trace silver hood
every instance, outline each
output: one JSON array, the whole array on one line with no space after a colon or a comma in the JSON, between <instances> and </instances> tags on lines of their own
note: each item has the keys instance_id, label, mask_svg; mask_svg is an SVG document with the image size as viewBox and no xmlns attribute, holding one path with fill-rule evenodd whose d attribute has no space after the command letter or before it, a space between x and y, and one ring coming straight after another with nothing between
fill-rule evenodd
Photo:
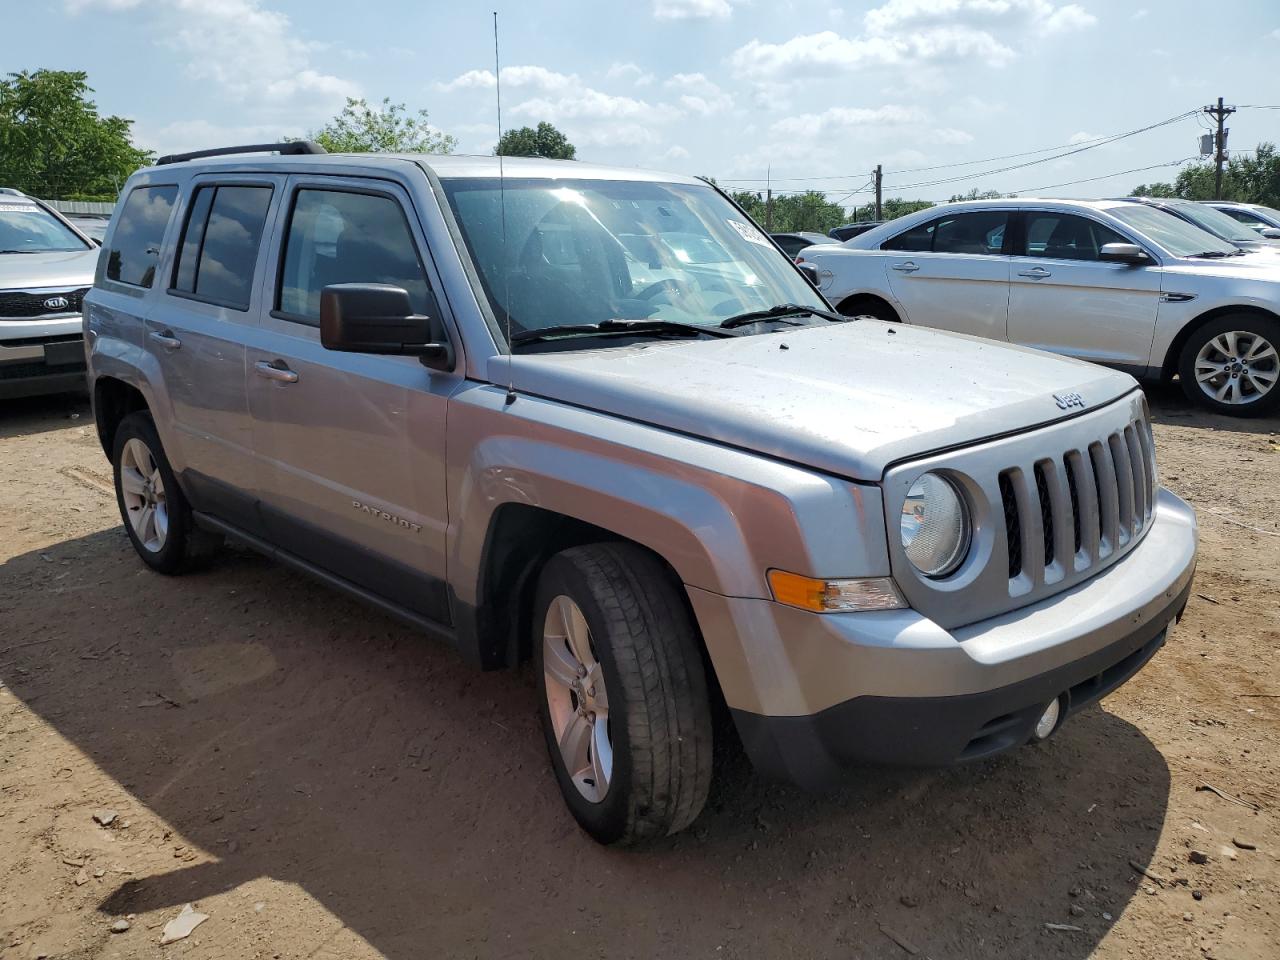
<instances>
[{"instance_id":1,"label":"silver hood","mask_svg":"<svg viewBox=\"0 0 1280 960\"><path fill-rule=\"evenodd\" d=\"M86 250L12 254L0 254L0 290L83 287L88 287L92 285L100 248L94 247Z\"/></svg>"},{"instance_id":2,"label":"silver hood","mask_svg":"<svg viewBox=\"0 0 1280 960\"><path fill-rule=\"evenodd\" d=\"M1134 378L1096 365L981 339L904 325L865 320L714 341L659 341L633 347L515 356L509 373L505 356L491 360L491 379L505 384L509 374L516 389L739 447L857 480L879 481L888 465L903 459L1039 426L1081 412L1080 406L1061 406L1054 395L1079 394L1087 408L1101 406L1136 388Z\"/></svg>"}]
</instances>

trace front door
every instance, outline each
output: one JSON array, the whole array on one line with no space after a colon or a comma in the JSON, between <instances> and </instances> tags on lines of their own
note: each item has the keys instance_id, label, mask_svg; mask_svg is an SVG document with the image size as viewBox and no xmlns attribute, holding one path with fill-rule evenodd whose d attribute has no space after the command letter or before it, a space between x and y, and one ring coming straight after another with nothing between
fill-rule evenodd
<instances>
[{"instance_id":1,"label":"front door","mask_svg":"<svg viewBox=\"0 0 1280 960\"><path fill-rule=\"evenodd\" d=\"M248 380L264 520L272 543L324 570L436 622L449 622L445 580L445 414L448 397L461 382L460 374L431 371L414 358L330 352L321 346L319 332L319 297L325 285L348 282L387 283L409 291L415 311L439 316L420 228L408 194L390 182L328 177L291 177L288 211L281 219L267 299L272 305L248 351Z\"/></svg>"},{"instance_id":2,"label":"front door","mask_svg":"<svg viewBox=\"0 0 1280 960\"><path fill-rule=\"evenodd\" d=\"M1010 341L1092 361L1134 368L1147 366L1160 298L1162 277L1159 265L1136 266L1099 260L1102 244L1134 242L1101 222L1080 215L1058 211L1026 211L1022 245L1013 258L1008 323Z\"/></svg>"},{"instance_id":3,"label":"front door","mask_svg":"<svg viewBox=\"0 0 1280 960\"><path fill-rule=\"evenodd\" d=\"M1000 340L1005 339L1009 285L1009 258L1003 254L1010 212L1003 210L961 212L928 221L886 241L881 248L886 254L886 269L890 287L910 323Z\"/></svg>"}]
</instances>

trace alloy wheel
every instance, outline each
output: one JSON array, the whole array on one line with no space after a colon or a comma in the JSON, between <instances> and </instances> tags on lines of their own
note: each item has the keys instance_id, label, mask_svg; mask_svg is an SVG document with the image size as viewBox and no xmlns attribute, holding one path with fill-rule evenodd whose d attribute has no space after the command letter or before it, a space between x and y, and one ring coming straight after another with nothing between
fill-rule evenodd
<instances>
[{"instance_id":1,"label":"alloy wheel","mask_svg":"<svg viewBox=\"0 0 1280 960\"><path fill-rule=\"evenodd\" d=\"M569 596L559 595L548 606L543 629L544 686L553 730L565 768L578 791L590 803L600 803L607 793L613 771L613 753L608 700L603 669L597 657L588 624L579 606Z\"/></svg>"},{"instance_id":2,"label":"alloy wheel","mask_svg":"<svg viewBox=\"0 0 1280 960\"><path fill-rule=\"evenodd\" d=\"M155 458L143 440L132 436L124 445L121 453L120 478L123 499L130 525L139 543L149 552L158 553L163 549L168 537L169 522L168 507L162 476Z\"/></svg>"},{"instance_id":3,"label":"alloy wheel","mask_svg":"<svg viewBox=\"0 0 1280 960\"><path fill-rule=\"evenodd\" d=\"M1270 393L1280 379L1280 357L1275 346L1260 334L1248 331L1227 331L1211 338L1200 349L1195 360L1194 369L1196 382L1205 395L1218 402L1231 405L1240 405L1254 403Z\"/></svg>"}]
</instances>

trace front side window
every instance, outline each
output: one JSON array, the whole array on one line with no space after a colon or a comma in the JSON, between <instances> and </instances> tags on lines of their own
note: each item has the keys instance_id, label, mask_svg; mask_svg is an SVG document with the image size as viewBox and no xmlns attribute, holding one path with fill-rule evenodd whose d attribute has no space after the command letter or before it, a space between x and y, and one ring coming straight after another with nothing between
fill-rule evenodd
<instances>
[{"instance_id":1,"label":"front side window","mask_svg":"<svg viewBox=\"0 0 1280 960\"><path fill-rule=\"evenodd\" d=\"M774 244L713 188L703 185L643 181L514 179L445 178L444 191L499 327L516 335L565 324L595 324L611 320L653 320L711 328L736 315L788 303L824 309L821 298ZM598 347L602 341L590 340L583 345Z\"/></svg>"},{"instance_id":2,"label":"front side window","mask_svg":"<svg viewBox=\"0 0 1280 960\"><path fill-rule=\"evenodd\" d=\"M1233 243L1258 241L1258 237L1256 233L1216 208L1193 202L1174 203L1170 206L1179 213L1183 218L1223 239Z\"/></svg>"},{"instance_id":3,"label":"front side window","mask_svg":"<svg viewBox=\"0 0 1280 960\"><path fill-rule=\"evenodd\" d=\"M1269 226L1266 222L1246 210L1239 208L1227 208L1220 210L1235 220L1246 225L1255 230Z\"/></svg>"},{"instance_id":4,"label":"front side window","mask_svg":"<svg viewBox=\"0 0 1280 960\"><path fill-rule=\"evenodd\" d=\"M883 243L881 249L905 252L927 252L978 255L997 255L1001 253L1008 216L1007 211L975 211L946 216L919 224Z\"/></svg>"},{"instance_id":5,"label":"front side window","mask_svg":"<svg viewBox=\"0 0 1280 960\"><path fill-rule=\"evenodd\" d=\"M297 192L285 242L285 252L277 304L280 312L308 323L319 323L321 290L327 285L345 283L384 283L407 290L415 312L428 314L430 294L427 278L400 203L388 196L323 189L302 188Z\"/></svg>"},{"instance_id":6,"label":"front side window","mask_svg":"<svg viewBox=\"0 0 1280 960\"><path fill-rule=\"evenodd\" d=\"M241 310L248 308L260 244L273 189L265 186L207 185L199 188L194 195L184 232L174 279L174 290Z\"/></svg>"},{"instance_id":7,"label":"front side window","mask_svg":"<svg viewBox=\"0 0 1280 960\"><path fill-rule=\"evenodd\" d=\"M1224 256L1236 254L1237 248L1208 232L1169 213L1144 204L1126 203L1108 207L1106 212L1171 254L1177 257L1212 256Z\"/></svg>"},{"instance_id":8,"label":"front side window","mask_svg":"<svg viewBox=\"0 0 1280 960\"><path fill-rule=\"evenodd\" d=\"M120 214L112 238L107 263L106 275L108 279L142 287L151 288L159 259L161 244L177 195L176 185L138 187L131 191Z\"/></svg>"},{"instance_id":9,"label":"front side window","mask_svg":"<svg viewBox=\"0 0 1280 960\"><path fill-rule=\"evenodd\" d=\"M1072 260L1099 261L1102 245L1110 243L1130 243L1128 239L1116 232L1088 218L1065 213L1032 211L1027 213L1025 256Z\"/></svg>"},{"instance_id":10,"label":"front side window","mask_svg":"<svg viewBox=\"0 0 1280 960\"><path fill-rule=\"evenodd\" d=\"M45 252L81 251L87 248L85 242L56 217L27 197L0 195L0 254L40 253Z\"/></svg>"}]
</instances>

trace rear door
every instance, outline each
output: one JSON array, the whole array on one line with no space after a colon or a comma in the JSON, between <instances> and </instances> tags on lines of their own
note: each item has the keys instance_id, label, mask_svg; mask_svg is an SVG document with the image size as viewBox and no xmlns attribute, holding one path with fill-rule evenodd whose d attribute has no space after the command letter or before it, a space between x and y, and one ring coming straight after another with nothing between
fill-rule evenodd
<instances>
[{"instance_id":1,"label":"rear door","mask_svg":"<svg viewBox=\"0 0 1280 960\"><path fill-rule=\"evenodd\" d=\"M1005 250L1010 212L1006 210L957 212L922 223L882 243L890 288L911 323L1000 340L1005 339L1009 288L1009 259Z\"/></svg>"},{"instance_id":2,"label":"rear door","mask_svg":"<svg viewBox=\"0 0 1280 960\"><path fill-rule=\"evenodd\" d=\"M146 319L145 347L163 374L171 420L179 436L181 481L194 507L256 534L261 532L255 507L257 479L252 448L252 428L246 396L245 343L248 331L257 326L261 278L266 254L261 237L285 184L283 176L198 176L186 187L178 215L179 231L170 246L175 252L161 267L165 292Z\"/></svg>"},{"instance_id":3,"label":"rear door","mask_svg":"<svg viewBox=\"0 0 1280 960\"><path fill-rule=\"evenodd\" d=\"M1054 210L1026 210L1016 255L1013 259L1008 324L1010 341L1088 360L1128 367L1147 367L1160 299L1162 275L1156 259L1148 267L1099 261L1102 244L1136 242L1091 217Z\"/></svg>"},{"instance_id":4,"label":"rear door","mask_svg":"<svg viewBox=\"0 0 1280 960\"><path fill-rule=\"evenodd\" d=\"M411 198L397 183L372 179L299 175L289 179L289 201L279 217L266 296L271 306L247 355L249 392L264 518L270 541L319 568L439 623L450 621L445 582L445 412L448 397L462 381L461 374L430 371L415 358L332 352L322 348L319 329L319 297L325 285L348 282L386 283L407 289L416 311L442 317L443 301Z\"/></svg>"}]
</instances>

